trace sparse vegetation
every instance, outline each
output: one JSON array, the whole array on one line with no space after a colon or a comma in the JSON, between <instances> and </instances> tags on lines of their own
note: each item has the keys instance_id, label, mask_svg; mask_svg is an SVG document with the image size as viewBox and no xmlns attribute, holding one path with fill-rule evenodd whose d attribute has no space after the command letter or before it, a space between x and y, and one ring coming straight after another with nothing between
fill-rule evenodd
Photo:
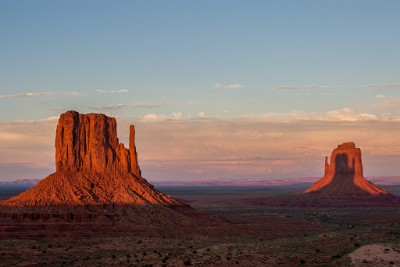
<instances>
[{"instance_id":1,"label":"sparse vegetation","mask_svg":"<svg viewBox=\"0 0 400 267\"><path fill-rule=\"evenodd\" d=\"M221 213L228 214L230 220L235 222L234 230L224 229L228 232L232 231L235 235L227 235L211 234L204 238L198 238L194 234L191 239L184 236L172 237L166 236L164 228L160 237L152 236L137 236L131 233L118 236L79 239L78 242L66 239L61 239L56 241L32 240L28 242L20 240L0 240L0 257L15 265L19 264L21 258L27 259L33 265L44 265L47 261L55 265L98 266L116 265L157 266L174 266L181 265L185 266L223 264L247 266L291 266L295 265L308 266L351 266L351 259L346 255L370 243L397 243L398 236L390 233L400 232L400 214L387 211L383 212L378 209L331 209L305 210L266 207L254 209L246 209L246 205L240 206L238 200L237 208L228 212L228 205ZM323 213L329 217L329 221L321 223L319 219ZM388 266L398 265L397 261L386 262ZM368 223L363 222L360 218L369 218ZM88 251L95 249L95 253L89 256ZM211 198L209 202L217 202L217 198ZM213 213L220 214L217 209L213 210L209 207ZM380 218L376 225L372 218ZM393 247L393 251L400 250L400 247ZM384 218L388 222L381 223ZM387 253L393 253L391 248ZM253 223L256 217L257 223Z\"/></svg>"}]
</instances>

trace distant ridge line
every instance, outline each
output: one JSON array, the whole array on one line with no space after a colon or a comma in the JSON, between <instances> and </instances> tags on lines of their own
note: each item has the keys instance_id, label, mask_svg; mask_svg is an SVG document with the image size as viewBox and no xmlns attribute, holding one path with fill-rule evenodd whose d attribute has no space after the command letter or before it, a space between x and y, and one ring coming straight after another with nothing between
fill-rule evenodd
<instances>
[{"instance_id":1,"label":"distant ridge line","mask_svg":"<svg viewBox=\"0 0 400 267\"><path fill-rule=\"evenodd\" d=\"M282 179L271 179L237 180L215 180L193 181L153 181L154 186L278 186L306 184L310 184L316 181L321 177L315 177L284 178ZM43 179L16 179L18 180L6 181L0 181L0 187L32 187ZM365 178L379 185L400 185L400 176L371 176Z\"/></svg>"}]
</instances>

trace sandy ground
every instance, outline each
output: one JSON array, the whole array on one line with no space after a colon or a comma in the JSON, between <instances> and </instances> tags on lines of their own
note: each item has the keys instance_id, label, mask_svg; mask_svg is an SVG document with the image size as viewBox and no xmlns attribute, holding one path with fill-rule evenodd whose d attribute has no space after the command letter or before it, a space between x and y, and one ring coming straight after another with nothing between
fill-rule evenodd
<instances>
[{"instance_id":1,"label":"sandy ground","mask_svg":"<svg viewBox=\"0 0 400 267\"><path fill-rule=\"evenodd\" d=\"M359 248L349 255L354 266L400 266L400 244L369 244L371 245L366 245Z\"/></svg>"}]
</instances>

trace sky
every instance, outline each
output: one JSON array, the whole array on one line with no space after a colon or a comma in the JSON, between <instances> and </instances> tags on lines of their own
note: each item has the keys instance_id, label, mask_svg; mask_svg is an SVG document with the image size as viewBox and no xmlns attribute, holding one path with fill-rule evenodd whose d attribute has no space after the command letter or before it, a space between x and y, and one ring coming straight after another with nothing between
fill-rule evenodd
<instances>
[{"instance_id":1,"label":"sky","mask_svg":"<svg viewBox=\"0 0 400 267\"><path fill-rule=\"evenodd\" d=\"M93 1L26 1L0 0L0 181L35 178L43 178L54 171L54 138L58 116L69 109L84 113L103 113L117 118L119 139L127 143L129 124L136 124L139 160L144 176L150 181L248 180L322 176L324 157L340 143L353 140L363 153L365 176L400 176L400 145L398 141L400 130L400 2L396 0L312 1L238 1L234 0L202 1Z\"/></svg>"}]
</instances>

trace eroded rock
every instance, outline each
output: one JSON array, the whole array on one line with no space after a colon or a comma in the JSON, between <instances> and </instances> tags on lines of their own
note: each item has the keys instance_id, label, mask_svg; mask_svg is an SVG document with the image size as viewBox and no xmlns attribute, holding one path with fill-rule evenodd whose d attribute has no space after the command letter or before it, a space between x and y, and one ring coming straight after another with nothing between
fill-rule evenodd
<instances>
[{"instance_id":1,"label":"eroded rock","mask_svg":"<svg viewBox=\"0 0 400 267\"><path fill-rule=\"evenodd\" d=\"M125 148L123 144L118 142L116 120L103 114L80 114L75 111L68 111L60 116L57 127L55 144L56 150L56 172L41 181L34 187L10 199L0 203L7 206L43 206L66 205L72 206L109 204L138 205L154 204L161 205L182 205L177 200L157 190L142 177L138 161L135 143L135 129L133 125L130 126L129 150Z\"/></svg>"},{"instance_id":2,"label":"eroded rock","mask_svg":"<svg viewBox=\"0 0 400 267\"><path fill-rule=\"evenodd\" d=\"M363 170L361 150L355 146L354 142L347 142L339 145L332 152L329 164L328 161L328 157L325 158L325 166L324 177L313 184L305 193L310 193L322 195L329 197L360 197L371 196L390 195L387 191L375 185L364 178L363 174Z\"/></svg>"}]
</instances>

